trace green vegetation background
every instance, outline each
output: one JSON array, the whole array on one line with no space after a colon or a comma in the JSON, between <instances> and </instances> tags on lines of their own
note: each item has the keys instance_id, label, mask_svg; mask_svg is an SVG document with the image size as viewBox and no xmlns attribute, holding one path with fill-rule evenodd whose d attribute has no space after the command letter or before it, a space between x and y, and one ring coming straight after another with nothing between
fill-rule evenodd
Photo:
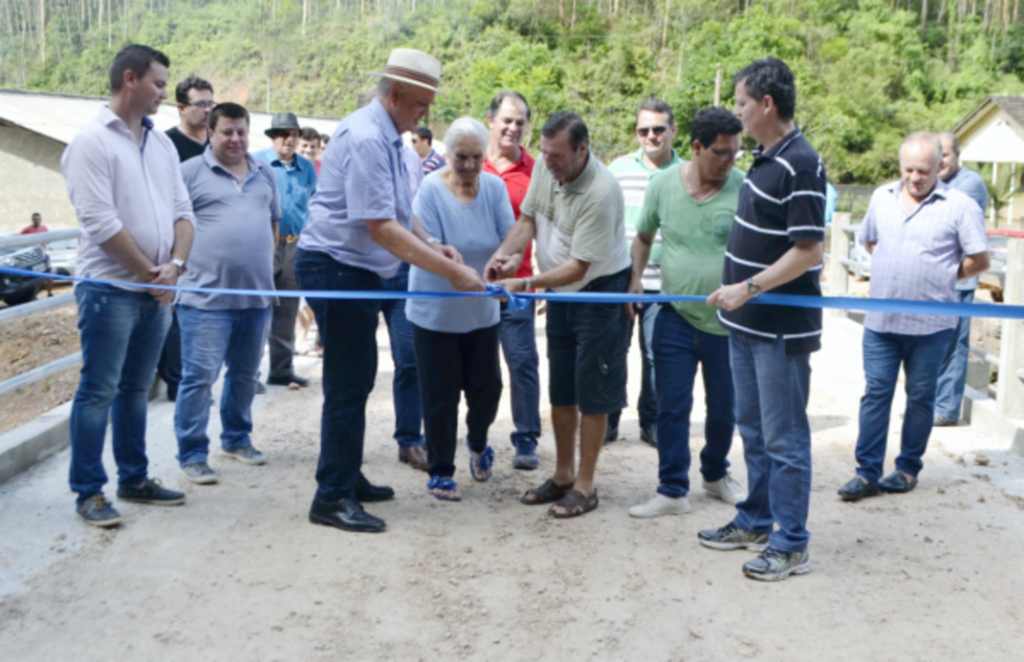
<instances>
[{"instance_id":1,"label":"green vegetation background","mask_svg":"<svg viewBox=\"0 0 1024 662\"><path fill-rule=\"evenodd\" d=\"M106 0L19 0L1 0L7 26L0 38L0 86L101 96L107 93L107 70L113 54L127 42L145 43L164 50L172 58L172 80L195 74L214 81L218 99L241 100L251 108L340 118L355 108L357 94L374 83L366 74L383 66L391 47L408 46L431 52L443 62L445 96L439 97L430 121L436 130L465 113L482 117L492 95L501 88L512 87L528 96L537 121L562 108L577 110L589 121L594 151L605 160L634 148L631 130L635 107L647 96L663 97L676 109L681 129L678 147L685 146L687 118L713 101L716 63L724 65L723 106L732 103L731 75L754 59L770 55L785 59L798 78L798 122L826 160L831 180L837 183L876 183L896 174L897 143L909 131L950 129L960 117L990 93L1024 93L1024 24L1019 21L1020 0L932 0L932 6L909 0L648 0L200 0ZM1001 6L1006 5L1006 20L997 21L988 8ZM530 140L535 141L540 122L534 121Z\"/></svg>"}]
</instances>

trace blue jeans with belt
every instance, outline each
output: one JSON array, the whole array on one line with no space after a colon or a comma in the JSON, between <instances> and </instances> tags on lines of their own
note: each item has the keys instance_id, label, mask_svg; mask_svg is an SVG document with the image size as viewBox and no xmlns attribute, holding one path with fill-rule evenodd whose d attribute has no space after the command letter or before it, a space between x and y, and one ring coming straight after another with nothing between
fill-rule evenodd
<instances>
[{"instance_id":1,"label":"blue jeans with belt","mask_svg":"<svg viewBox=\"0 0 1024 662\"><path fill-rule=\"evenodd\" d=\"M366 420L366 405L375 380L378 354L376 333L381 307L381 300L352 300L312 298L308 300L314 312L323 341L323 387L324 399L321 418L321 445L316 477L318 484L316 499L328 501L355 497L355 488L362 465ZM333 291L357 290L370 291L386 289L384 279L373 272L339 263L324 253L299 250L296 262L296 272L301 289Z\"/></svg>"},{"instance_id":2,"label":"blue jeans with belt","mask_svg":"<svg viewBox=\"0 0 1024 662\"><path fill-rule=\"evenodd\" d=\"M79 386L74 397L70 421L71 452L70 486L78 495L79 502L101 492L107 481L102 459L108 419L111 423L113 451L121 485L135 485L147 479L148 465L145 440L148 398L171 319L171 307L158 307L156 300L147 292L130 291L107 285L80 283L74 288L78 307L83 361Z\"/></svg>"}]
</instances>

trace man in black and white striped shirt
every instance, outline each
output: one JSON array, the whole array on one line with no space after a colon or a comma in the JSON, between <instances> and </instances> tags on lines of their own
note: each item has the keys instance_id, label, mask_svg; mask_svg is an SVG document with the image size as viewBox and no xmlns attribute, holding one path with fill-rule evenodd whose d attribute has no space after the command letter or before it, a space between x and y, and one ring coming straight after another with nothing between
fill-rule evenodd
<instances>
[{"instance_id":1,"label":"man in black and white striped shirt","mask_svg":"<svg viewBox=\"0 0 1024 662\"><path fill-rule=\"evenodd\" d=\"M738 505L735 519L722 528L699 532L700 543L714 549L752 549L763 553L743 566L744 574L755 579L776 580L810 571L806 525L811 483L810 429L806 412L810 383L810 353L820 348L822 321L821 310L747 303L764 291L801 295L820 295L819 279L823 254L826 178L822 161L794 123L796 92L793 74L782 61L770 58L754 62L734 76L736 109L747 133L760 143L740 193L739 206L727 247L722 285L707 301L720 307L719 320L730 332L730 352L736 403L736 422L743 439L750 497Z\"/></svg>"}]
</instances>

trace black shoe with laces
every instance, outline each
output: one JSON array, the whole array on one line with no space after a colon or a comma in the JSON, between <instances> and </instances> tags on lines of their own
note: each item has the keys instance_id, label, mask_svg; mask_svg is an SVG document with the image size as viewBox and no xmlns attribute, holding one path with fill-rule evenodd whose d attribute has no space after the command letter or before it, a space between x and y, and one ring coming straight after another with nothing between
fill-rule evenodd
<instances>
[{"instance_id":1,"label":"black shoe with laces","mask_svg":"<svg viewBox=\"0 0 1024 662\"><path fill-rule=\"evenodd\" d=\"M139 503L170 506L184 503L185 497L184 493L164 488L158 479L150 479L138 485L134 486L120 485L117 491L117 498L121 500Z\"/></svg>"}]
</instances>

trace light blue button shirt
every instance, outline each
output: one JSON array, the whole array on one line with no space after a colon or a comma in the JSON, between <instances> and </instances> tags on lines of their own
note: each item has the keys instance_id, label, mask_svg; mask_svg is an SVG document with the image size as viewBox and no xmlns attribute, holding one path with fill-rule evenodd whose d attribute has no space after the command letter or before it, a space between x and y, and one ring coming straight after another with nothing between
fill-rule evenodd
<instances>
[{"instance_id":1,"label":"light blue button shirt","mask_svg":"<svg viewBox=\"0 0 1024 662\"><path fill-rule=\"evenodd\" d=\"M977 204L961 192L950 189L940 181L930 195L911 213L906 212L901 195L902 181L875 189L860 232L862 242L876 244L872 255L870 293L872 298L889 298L945 302L959 302L955 290L956 276L964 256L985 252L988 246L982 213ZM863 326L875 332L911 335L927 335L955 327L958 317L897 313L867 312Z\"/></svg>"},{"instance_id":2,"label":"light blue button shirt","mask_svg":"<svg viewBox=\"0 0 1024 662\"><path fill-rule=\"evenodd\" d=\"M400 260L371 238L367 220L395 219L405 228L412 229L412 212L410 180L402 152L402 140L391 118L379 100L375 100L346 117L335 130L322 160L318 186L309 206L309 218L298 245L299 249L325 253L340 263L374 272L385 278L393 276L401 264Z\"/></svg>"},{"instance_id":3,"label":"light blue button shirt","mask_svg":"<svg viewBox=\"0 0 1024 662\"><path fill-rule=\"evenodd\" d=\"M317 186L317 178L313 163L301 155L295 154L291 163L285 163L278 157L273 147L253 153L252 156L271 165L275 174L282 210L279 231L280 236L298 236L306 224L310 200Z\"/></svg>"},{"instance_id":4,"label":"light blue button shirt","mask_svg":"<svg viewBox=\"0 0 1024 662\"><path fill-rule=\"evenodd\" d=\"M499 177L486 173L480 173L478 194L472 204L464 204L450 191L437 171L424 179L414 203L414 211L428 233L460 251L465 263L482 275L487 262L514 224L515 218L505 185ZM406 317L415 325L435 332L464 333L493 326L500 322L499 302L492 298L473 299L454 298L450 299L409 299L406 304ZM411 270L409 291L455 292L449 280L414 266Z\"/></svg>"}]
</instances>

